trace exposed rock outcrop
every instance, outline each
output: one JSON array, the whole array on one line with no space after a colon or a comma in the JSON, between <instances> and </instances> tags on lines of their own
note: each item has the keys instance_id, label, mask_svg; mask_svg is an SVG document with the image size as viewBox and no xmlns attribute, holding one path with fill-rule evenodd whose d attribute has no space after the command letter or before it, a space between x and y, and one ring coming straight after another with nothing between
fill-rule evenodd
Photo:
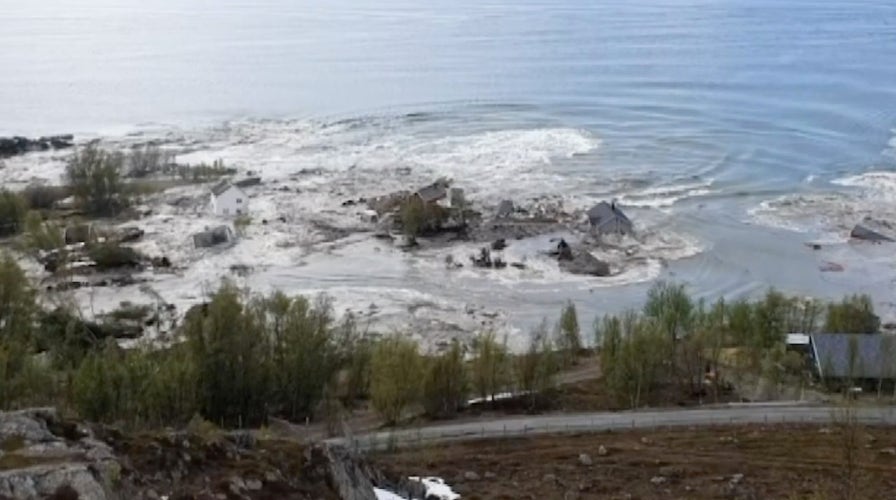
<instances>
[{"instance_id":1,"label":"exposed rock outcrop","mask_svg":"<svg viewBox=\"0 0 896 500\"><path fill-rule=\"evenodd\" d=\"M0 440L3 444L4 452L2 456L4 467L0 474L0 496L21 499L32 499L45 498L55 494L64 488L77 494L78 498L103 500L111 497L107 486L120 475L121 465L108 445L94 438L89 430L62 421L54 409L42 408L0 413Z\"/></svg>"}]
</instances>

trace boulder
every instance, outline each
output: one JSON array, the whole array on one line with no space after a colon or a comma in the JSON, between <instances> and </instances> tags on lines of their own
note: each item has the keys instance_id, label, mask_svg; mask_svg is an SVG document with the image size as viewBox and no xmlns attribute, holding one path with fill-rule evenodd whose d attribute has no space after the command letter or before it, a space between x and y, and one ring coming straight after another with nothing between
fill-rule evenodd
<instances>
[{"instance_id":1,"label":"boulder","mask_svg":"<svg viewBox=\"0 0 896 500\"><path fill-rule=\"evenodd\" d=\"M865 241L878 242L893 242L893 239L874 230L863 224L857 224L850 233L851 238Z\"/></svg>"},{"instance_id":2,"label":"boulder","mask_svg":"<svg viewBox=\"0 0 896 500\"><path fill-rule=\"evenodd\" d=\"M584 453L580 453L578 459L579 463L584 466L589 466L593 465L593 463L592 459L589 454Z\"/></svg>"}]
</instances>

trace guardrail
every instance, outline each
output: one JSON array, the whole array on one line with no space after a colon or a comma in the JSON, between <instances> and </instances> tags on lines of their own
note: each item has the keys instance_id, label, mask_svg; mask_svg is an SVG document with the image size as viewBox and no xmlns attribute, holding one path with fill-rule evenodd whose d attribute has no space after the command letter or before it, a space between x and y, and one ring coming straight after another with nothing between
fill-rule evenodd
<instances>
[{"instance_id":1,"label":"guardrail","mask_svg":"<svg viewBox=\"0 0 896 500\"><path fill-rule=\"evenodd\" d=\"M360 436L330 439L329 443L346 445L358 451L393 451L397 449L419 447L448 442L513 438L549 434L571 434L632 429L655 429L679 427L713 427L746 424L774 425L781 424L835 424L844 416L842 407L767 407L741 407L724 409L676 410L671 411L561 415L493 420L481 422L471 422L379 432ZM896 425L896 407L884 408L852 408L856 421L864 425Z\"/></svg>"}]
</instances>

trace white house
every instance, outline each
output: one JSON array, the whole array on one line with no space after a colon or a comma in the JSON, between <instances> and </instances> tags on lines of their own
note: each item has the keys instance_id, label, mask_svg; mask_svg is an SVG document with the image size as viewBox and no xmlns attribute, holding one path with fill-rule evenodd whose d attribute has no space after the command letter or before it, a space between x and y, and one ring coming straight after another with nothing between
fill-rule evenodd
<instances>
[{"instance_id":1,"label":"white house","mask_svg":"<svg viewBox=\"0 0 896 500\"><path fill-rule=\"evenodd\" d=\"M223 181L211 188L211 209L214 214L220 216L236 216L249 214L249 201L248 196L243 190L227 181Z\"/></svg>"}]
</instances>

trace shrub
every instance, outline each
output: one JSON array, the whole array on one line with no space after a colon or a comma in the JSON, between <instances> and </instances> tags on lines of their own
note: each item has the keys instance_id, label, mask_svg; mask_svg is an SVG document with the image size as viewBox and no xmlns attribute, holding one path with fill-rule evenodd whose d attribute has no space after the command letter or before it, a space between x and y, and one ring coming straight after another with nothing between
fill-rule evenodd
<instances>
[{"instance_id":1,"label":"shrub","mask_svg":"<svg viewBox=\"0 0 896 500\"><path fill-rule=\"evenodd\" d=\"M20 195L5 189L0 189L0 237L3 237L18 234L23 228L24 222L27 211L27 207L25 201Z\"/></svg>"},{"instance_id":2,"label":"shrub","mask_svg":"<svg viewBox=\"0 0 896 500\"><path fill-rule=\"evenodd\" d=\"M157 146L149 144L142 147L137 147L133 148L126 158L127 168L127 176L137 178L143 178L158 174L164 171L170 162L172 157L171 153L163 150Z\"/></svg>"},{"instance_id":3,"label":"shrub","mask_svg":"<svg viewBox=\"0 0 896 500\"><path fill-rule=\"evenodd\" d=\"M22 195L31 210L49 210L54 208L56 203L70 196L70 190L64 186L32 185L27 187L23 190Z\"/></svg>"},{"instance_id":4,"label":"shrub","mask_svg":"<svg viewBox=\"0 0 896 500\"><path fill-rule=\"evenodd\" d=\"M58 224L50 222L45 222L42 216L37 211L32 211L27 214L25 221L25 245L27 249L35 253L59 250L65 247L64 231Z\"/></svg>"},{"instance_id":5,"label":"shrub","mask_svg":"<svg viewBox=\"0 0 896 500\"><path fill-rule=\"evenodd\" d=\"M91 245L88 250L88 255L96 264L97 269L102 270L106 270L127 267L136 267L140 265L142 261L142 257L137 251L132 248L111 243L100 243Z\"/></svg>"},{"instance_id":6,"label":"shrub","mask_svg":"<svg viewBox=\"0 0 896 500\"><path fill-rule=\"evenodd\" d=\"M94 216L114 216L118 214L129 205L129 197L121 178L124 161L124 156L120 153L108 152L93 145L89 145L76 152L69 161L66 170L66 176L72 191L82 209Z\"/></svg>"}]
</instances>

